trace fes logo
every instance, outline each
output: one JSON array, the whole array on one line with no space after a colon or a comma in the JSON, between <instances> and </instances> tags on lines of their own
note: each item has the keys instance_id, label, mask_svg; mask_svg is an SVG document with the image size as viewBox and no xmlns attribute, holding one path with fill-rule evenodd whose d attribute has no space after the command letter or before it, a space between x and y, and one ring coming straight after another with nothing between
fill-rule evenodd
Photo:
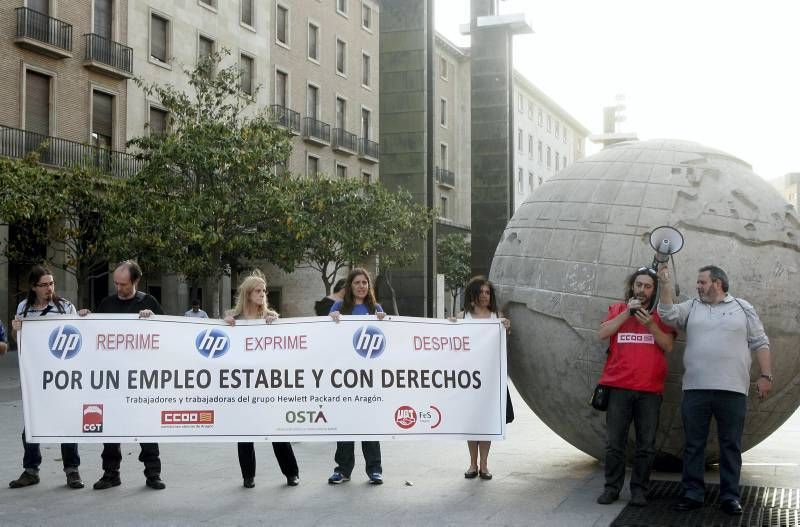
<instances>
[{"instance_id":1,"label":"fes logo","mask_svg":"<svg viewBox=\"0 0 800 527\"><path fill-rule=\"evenodd\" d=\"M370 359L379 357L385 349L386 341L384 333L378 328L374 326L363 326L356 331L353 336L353 345L354 349L361 357Z\"/></svg>"},{"instance_id":2,"label":"fes logo","mask_svg":"<svg viewBox=\"0 0 800 527\"><path fill-rule=\"evenodd\" d=\"M52 355L59 359L70 359L77 355L81 349L82 343L82 338L80 332L76 327L69 325L64 325L57 328L52 331L49 337L49 349Z\"/></svg>"},{"instance_id":3,"label":"fes logo","mask_svg":"<svg viewBox=\"0 0 800 527\"><path fill-rule=\"evenodd\" d=\"M196 338L195 343L197 351L202 355L210 359L218 358L226 354L230 348L230 340L226 333L218 329L207 329L199 333Z\"/></svg>"}]
</instances>

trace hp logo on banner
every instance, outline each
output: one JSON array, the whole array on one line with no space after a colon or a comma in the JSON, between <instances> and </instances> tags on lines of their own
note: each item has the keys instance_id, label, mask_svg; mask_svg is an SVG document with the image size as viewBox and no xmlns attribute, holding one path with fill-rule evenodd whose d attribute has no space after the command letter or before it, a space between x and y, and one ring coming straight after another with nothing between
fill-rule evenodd
<instances>
[{"instance_id":1,"label":"hp logo on banner","mask_svg":"<svg viewBox=\"0 0 800 527\"><path fill-rule=\"evenodd\" d=\"M211 359L220 357L229 351L230 345L230 340L226 333L218 329L208 329L199 333L196 338L195 343L197 351L203 356Z\"/></svg>"},{"instance_id":2,"label":"hp logo on banner","mask_svg":"<svg viewBox=\"0 0 800 527\"><path fill-rule=\"evenodd\" d=\"M374 326L364 326L355 332L353 339L353 345L356 352L361 356L368 359L376 358L382 354L385 349L386 339L383 332L378 328Z\"/></svg>"},{"instance_id":3,"label":"hp logo on banner","mask_svg":"<svg viewBox=\"0 0 800 527\"><path fill-rule=\"evenodd\" d=\"M73 326L67 325L57 327L52 331L49 337L49 349L53 356L59 359L70 359L77 355L81 349L82 343L82 338L78 329Z\"/></svg>"}]
</instances>

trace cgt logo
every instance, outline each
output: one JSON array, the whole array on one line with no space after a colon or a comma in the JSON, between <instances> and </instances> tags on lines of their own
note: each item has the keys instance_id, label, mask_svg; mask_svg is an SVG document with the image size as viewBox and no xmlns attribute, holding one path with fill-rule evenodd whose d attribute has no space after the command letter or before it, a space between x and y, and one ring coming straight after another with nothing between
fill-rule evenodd
<instances>
[{"instance_id":1,"label":"cgt logo","mask_svg":"<svg viewBox=\"0 0 800 527\"><path fill-rule=\"evenodd\" d=\"M412 428L417 422L417 413L411 406L402 406L395 411L395 423L401 428L405 430Z\"/></svg>"},{"instance_id":2,"label":"cgt logo","mask_svg":"<svg viewBox=\"0 0 800 527\"><path fill-rule=\"evenodd\" d=\"M221 357L229 351L230 345L230 340L226 333L218 329L207 329L199 333L196 338L195 343L197 351L203 356L211 359Z\"/></svg>"},{"instance_id":3,"label":"cgt logo","mask_svg":"<svg viewBox=\"0 0 800 527\"><path fill-rule=\"evenodd\" d=\"M161 425L166 426L193 425L209 425L214 424L214 410L168 410L161 412Z\"/></svg>"},{"instance_id":4,"label":"cgt logo","mask_svg":"<svg viewBox=\"0 0 800 527\"><path fill-rule=\"evenodd\" d=\"M103 404L83 404L83 433L103 433Z\"/></svg>"},{"instance_id":5,"label":"cgt logo","mask_svg":"<svg viewBox=\"0 0 800 527\"><path fill-rule=\"evenodd\" d=\"M386 339L384 333L378 328L374 326L363 326L356 331L353 337L353 346L355 350L361 357L369 359L379 357L385 349Z\"/></svg>"},{"instance_id":6,"label":"cgt logo","mask_svg":"<svg viewBox=\"0 0 800 527\"><path fill-rule=\"evenodd\" d=\"M52 355L59 359L70 359L77 355L81 349L82 345L82 338L78 329L73 326L67 325L57 327L52 331L49 337L49 349Z\"/></svg>"}]
</instances>

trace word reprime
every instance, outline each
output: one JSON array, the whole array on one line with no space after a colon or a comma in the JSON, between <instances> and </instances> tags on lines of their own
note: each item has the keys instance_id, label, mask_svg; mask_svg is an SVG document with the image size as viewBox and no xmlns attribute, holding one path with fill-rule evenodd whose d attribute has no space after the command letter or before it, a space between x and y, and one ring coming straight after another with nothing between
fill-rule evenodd
<instances>
[{"instance_id":1,"label":"word reprime","mask_svg":"<svg viewBox=\"0 0 800 527\"><path fill-rule=\"evenodd\" d=\"M101 351L106 350L110 351L117 350L158 350L160 347L160 334L156 333L101 333L96 336L96 348Z\"/></svg>"}]
</instances>

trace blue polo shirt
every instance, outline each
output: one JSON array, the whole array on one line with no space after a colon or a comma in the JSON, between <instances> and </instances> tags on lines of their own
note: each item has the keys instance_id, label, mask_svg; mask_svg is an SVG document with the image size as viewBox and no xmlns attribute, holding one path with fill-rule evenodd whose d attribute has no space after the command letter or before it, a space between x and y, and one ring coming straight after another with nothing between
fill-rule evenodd
<instances>
[{"instance_id":1,"label":"blue polo shirt","mask_svg":"<svg viewBox=\"0 0 800 527\"><path fill-rule=\"evenodd\" d=\"M370 314L366 305L367 304L356 304L353 308L351 315L368 315ZM334 303L330 310L331 313L336 311L340 311L343 304L343 301L338 301ZM375 308L376 312L384 312L380 304L376 303Z\"/></svg>"}]
</instances>

